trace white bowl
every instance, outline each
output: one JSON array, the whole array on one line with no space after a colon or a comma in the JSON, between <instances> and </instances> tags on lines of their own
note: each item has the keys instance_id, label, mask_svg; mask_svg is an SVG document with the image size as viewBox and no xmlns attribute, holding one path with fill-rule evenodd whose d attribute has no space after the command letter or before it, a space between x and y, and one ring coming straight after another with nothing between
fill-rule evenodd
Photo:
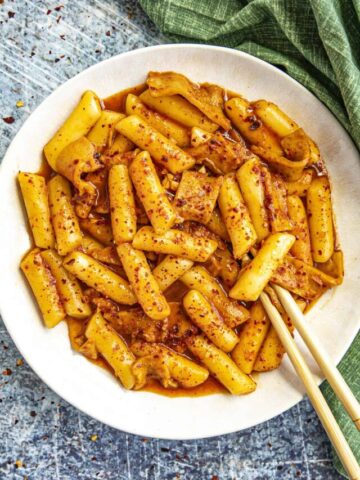
<instances>
[{"instance_id":1,"label":"white bowl","mask_svg":"<svg viewBox=\"0 0 360 480\"><path fill-rule=\"evenodd\" d=\"M307 317L312 329L319 337L335 362L341 359L357 332L360 324L360 297L359 293L360 255L359 213L360 199L360 162L359 155L348 135L325 106L303 87L279 70L251 56L231 49L194 45L164 45L137 50L117 56L93 66L65 83L46 99L28 119L13 141L2 163L0 179L0 219L2 230L0 249L2 253L0 285L0 307L7 328L19 350L36 373L57 393L76 407L100 421L119 429L144 436L172 439L192 439L229 433L250 427L280 414L301 400L305 392L287 358L277 371L259 375L257 392L247 396L238 397L219 394L197 398L170 398L150 393L125 391L109 373L93 365L71 349L64 323L51 330L44 328L33 298L19 270L19 261L31 245L21 200L16 185L16 173L21 170L37 172L40 165L43 146L70 112L85 89L92 89L103 97L122 89L143 82L149 70L174 70L189 76L192 80L213 82L243 94L250 99L265 98L276 103L302 126L318 144L327 163L333 183L333 195L340 238L345 255L345 280L343 285L325 295ZM299 339L300 345L313 371L318 372Z\"/></svg>"}]
</instances>

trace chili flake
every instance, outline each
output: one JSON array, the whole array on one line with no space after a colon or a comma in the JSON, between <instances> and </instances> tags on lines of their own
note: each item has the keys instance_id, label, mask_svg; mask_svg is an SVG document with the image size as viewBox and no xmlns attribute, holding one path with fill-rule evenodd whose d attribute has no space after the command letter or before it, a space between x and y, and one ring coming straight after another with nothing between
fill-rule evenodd
<instances>
[{"instance_id":1,"label":"chili flake","mask_svg":"<svg viewBox=\"0 0 360 480\"><path fill-rule=\"evenodd\" d=\"M3 117L3 121L8 124L10 124L14 123L15 119L11 116L7 117Z\"/></svg>"}]
</instances>

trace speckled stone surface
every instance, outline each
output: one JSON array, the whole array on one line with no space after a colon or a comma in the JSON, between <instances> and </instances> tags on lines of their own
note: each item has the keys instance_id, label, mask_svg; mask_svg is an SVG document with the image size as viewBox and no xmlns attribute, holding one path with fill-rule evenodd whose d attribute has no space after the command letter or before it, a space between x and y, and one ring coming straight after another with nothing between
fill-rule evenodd
<instances>
[{"instance_id":1,"label":"speckled stone surface","mask_svg":"<svg viewBox=\"0 0 360 480\"><path fill-rule=\"evenodd\" d=\"M239 433L205 440L180 442L147 439L123 433L103 425L81 413L58 397L36 376L22 359L0 319L0 480L132 480L151 479L216 480L318 479L335 480L341 478L332 466L330 445L309 402L305 400L286 413L266 423ZM133 0L0 0L0 139L0 159L22 124L40 102L63 82L94 63L121 52L166 41ZM15 106L18 101L24 102L23 108Z\"/></svg>"}]
</instances>

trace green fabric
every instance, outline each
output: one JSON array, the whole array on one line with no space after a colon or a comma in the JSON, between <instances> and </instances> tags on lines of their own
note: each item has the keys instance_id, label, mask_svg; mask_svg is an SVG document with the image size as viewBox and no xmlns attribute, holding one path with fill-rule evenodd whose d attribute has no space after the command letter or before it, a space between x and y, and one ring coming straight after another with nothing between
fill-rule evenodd
<instances>
[{"instance_id":1,"label":"green fabric","mask_svg":"<svg viewBox=\"0 0 360 480\"><path fill-rule=\"evenodd\" d=\"M315 94L334 114L351 135L355 143L360 147L360 0L159 0L140 0L140 4L159 28L173 41L212 44L235 48L258 57L282 69ZM360 435L357 431L336 399L330 387L325 383L322 388L344 432L360 462ZM359 367L360 363L360 336L358 336L340 365L340 369L360 401ZM341 473L345 474L339 462L337 458L334 463Z\"/></svg>"},{"instance_id":2,"label":"green fabric","mask_svg":"<svg viewBox=\"0 0 360 480\"><path fill-rule=\"evenodd\" d=\"M324 382L321 388L326 399L340 427L348 441L359 463L360 463L360 434L335 395L332 389L327 382ZM360 401L360 377L359 373L360 369L360 335L359 333L339 365L339 369L342 375L354 393L357 399ZM345 476L345 472L338 458L334 452L334 465L339 472Z\"/></svg>"}]
</instances>

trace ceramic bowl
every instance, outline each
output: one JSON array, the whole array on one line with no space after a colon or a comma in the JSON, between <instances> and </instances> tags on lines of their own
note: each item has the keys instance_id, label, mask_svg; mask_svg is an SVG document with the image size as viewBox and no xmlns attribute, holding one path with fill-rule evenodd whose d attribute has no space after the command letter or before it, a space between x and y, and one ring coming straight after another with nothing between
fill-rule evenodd
<instances>
[{"instance_id":1,"label":"ceramic bowl","mask_svg":"<svg viewBox=\"0 0 360 480\"><path fill-rule=\"evenodd\" d=\"M265 421L287 410L303 398L304 390L287 357L278 370L257 376L258 388L254 394L239 397L221 394L195 398L188 397L170 398L147 392L125 391L110 373L93 365L70 348L65 322L51 330L45 329L31 293L19 269L19 261L31 245L23 209L16 182L16 175L19 170L35 172L40 168L43 147L75 105L84 90L92 89L103 98L121 89L144 82L148 70L171 70L183 73L195 81L216 83L242 94L250 100L264 98L276 103L301 126L318 144L328 166L333 186L333 198L339 234L345 256L345 279L343 285L325 294L307 316L310 325L336 363L341 359L358 331L360 323L360 302L359 287L360 265L360 161L358 152L344 129L326 107L301 85L276 68L258 59L235 50L210 46L190 45L165 45L141 49L119 55L91 67L68 81L48 97L27 120L13 141L2 163L0 177L0 220L3 232L0 237L1 265L0 288L0 308L6 326L16 345L28 363L45 383L67 401L89 415L115 428L144 436L172 439L192 439L224 434L244 429ZM298 336L298 342L315 375L319 374Z\"/></svg>"}]
</instances>

